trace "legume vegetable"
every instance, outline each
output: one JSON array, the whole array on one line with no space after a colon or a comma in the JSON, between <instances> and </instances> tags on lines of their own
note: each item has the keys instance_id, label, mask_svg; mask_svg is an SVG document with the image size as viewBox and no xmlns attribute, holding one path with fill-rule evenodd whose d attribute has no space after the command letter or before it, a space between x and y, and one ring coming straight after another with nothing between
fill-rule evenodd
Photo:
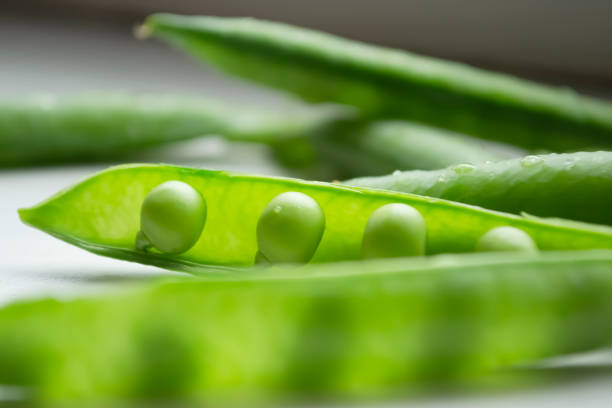
<instances>
[{"instance_id":1,"label":"legume vegetable","mask_svg":"<svg viewBox=\"0 0 612 408\"><path fill-rule=\"evenodd\" d=\"M157 249L165 253L182 253L191 248L199 238L206 222L206 201L199 192L189 185L180 181L167 181L152 189L144 199L141 209L141 230L137 236L137 247L143 247L142 241L147 240Z\"/></svg>"},{"instance_id":2,"label":"legume vegetable","mask_svg":"<svg viewBox=\"0 0 612 408\"><path fill-rule=\"evenodd\" d=\"M196 272L211 265L238 266L252 265L257 248L256 225L261 213L272 198L289 190L308 195L320 205L325 215L325 231L311 262L326 262L360 258L362 239L367 220L374 210L386 204L399 203L412 206L424 217L427 227L426 254L473 251L477 241L486 231L498 226L512 226L521 229L530 235L541 250L612 248L612 228L559 220L552 221L530 217L522 217L438 199L407 194L290 179L254 176L165 165L123 165L101 172L34 207L20 210L20 216L23 221L70 243L102 255L175 269ZM141 252L134 249L134 244L139 228L140 207L147 193L154 187L168 180L178 180L190 185L206 197L207 210L206 231L188 252L174 255Z\"/></svg>"},{"instance_id":3,"label":"legume vegetable","mask_svg":"<svg viewBox=\"0 0 612 408\"><path fill-rule=\"evenodd\" d=\"M170 398L209 399L218 405L218 398L242 398L250 404L261 398L294 395L375 396L387 395L434 382L450 383L485 374L489 379L499 369L507 371L515 365L550 356L594 349L608 345L612 339L612 251L546 253L517 257L513 254L471 254L409 259L383 259L348 263L312 264L296 269L276 267L199 281L191 279L93 298L27 301L0 309L0 384L27 385L39 399L67 401L137 398Z\"/></svg>"},{"instance_id":4,"label":"legume vegetable","mask_svg":"<svg viewBox=\"0 0 612 408\"><path fill-rule=\"evenodd\" d=\"M365 44L298 27L248 18L233 18L155 14L146 20L140 33L151 34L231 74L292 92L306 100L314 102L335 102L358 107L364 115L371 117L402 118L488 139L497 140L531 149L546 149L561 151L612 146L612 104L579 95L566 88L555 88L455 63Z\"/></svg>"},{"instance_id":5,"label":"legume vegetable","mask_svg":"<svg viewBox=\"0 0 612 408\"><path fill-rule=\"evenodd\" d=\"M481 237L476 246L476 250L480 252L489 252L493 251L536 252L537 248L530 236L518 228L510 227L496 227L487 232Z\"/></svg>"},{"instance_id":6,"label":"legume vegetable","mask_svg":"<svg viewBox=\"0 0 612 408\"><path fill-rule=\"evenodd\" d=\"M58 97L45 95L0 102L0 166L4 166L99 159L121 159L123 155L141 150L146 147L196 137L201 135L222 133L227 137L236 137L242 140L266 141L275 130L283 128L283 134L274 137L278 138L295 130L290 123L298 127L303 124L296 117L289 120L269 114L261 115L242 109L239 116L234 110L222 104L200 98L181 97L165 95L134 95L118 94L92 94L68 97ZM317 118L310 119L316 122Z\"/></svg>"},{"instance_id":7,"label":"legume vegetable","mask_svg":"<svg viewBox=\"0 0 612 408\"><path fill-rule=\"evenodd\" d=\"M317 202L305 194L298 192L285 192L275 197L267 204L259 218L256 229L259 252L268 260L273 263L306 263L311 259L322 237L325 227L325 215Z\"/></svg>"},{"instance_id":8,"label":"legume vegetable","mask_svg":"<svg viewBox=\"0 0 612 408\"><path fill-rule=\"evenodd\" d=\"M118 160L139 155L145 148L205 135L218 134L232 141L265 143L272 146L282 162L292 167L312 166L313 154L323 161L319 166L331 167L332 174L328 177L342 178L360 175L381 175L396 169L435 169L462 162L478 162L507 158L514 151L480 146L474 139L402 121L364 123L350 110L333 107L318 107L280 111L231 106L215 101L187 96L114 94L107 93L59 97L50 95L0 102L0 167L9 166L95 160Z\"/></svg>"},{"instance_id":9,"label":"legume vegetable","mask_svg":"<svg viewBox=\"0 0 612 408\"><path fill-rule=\"evenodd\" d=\"M365 258L398 257L425 255L426 225L424 220L419 212L409 205L397 203L392 203L383 206L375 210L369 218L365 228L362 245L362 256Z\"/></svg>"},{"instance_id":10,"label":"legume vegetable","mask_svg":"<svg viewBox=\"0 0 612 408\"><path fill-rule=\"evenodd\" d=\"M518 148L491 142L405 121L377 121L369 122L355 119L333 121L326 125L320 127L320 131L314 133L310 140L314 147L315 152L323 163L332 167L338 179L351 177L378 176L393 172L399 169L404 170L417 169L431 170L468 162L474 164L525 156L525 151Z\"/></svg>"},{"instance_id":11,"label":"legume vegetable","mask_svg":"<svg viewBox=\"0 0 612 408\"><path fill-rule=\"evenodd\" d=\"M435 197L451 198L496 209L611 223L612 152L533 156L496 163L466 163L435 172L414 172L331 184L293 179L253 176L164 165L124 165L105 170L31 208L18 210L22 221L81 248L101 255L198 274L120 293L83 299L31 301L0 308L0 384L23 386L40 400L193 399L242 398L250 402L302 393L310 395L379 396L434 382L448 384L543 358L609 346L612 341L612 227L574 221L504 213ZM73 99L0 106L0 166L113 156L132 149L209 133L223 133L226 138L269 143L288 166L336 163L337 174L375 173L392 168L431 167L453 163L476 152L462 137L387 118L407 119L525 147L561 150L612 146L612 104L455 64L360 44L307 30L253 20L155 15L142 28L237 75L292 91L306 100L344 103L358 108L313 108L313 116L239 115L211 104L189 104L186 99ZM386 183L409 192L384 191ZM278 263L306 264L292 268ZM465 160L478 161L489 153Z\"/></svg>"},{"instance_id":12,"label":"legume vegetable","mask_svg":"<svg viewBox=\"0 0 612 408\"><path fill-rule=\"evenodd\" d=\"M503 161L478 164L464 164L437 171L409 171L381 177L366 177L344 181L346 185L397 191L442 198L512 213L525 212L539 216L564 218L596 223L612 225L612 152L581 152L569 154L554 154L531 156Z\"/></svg>"}]
</instances>

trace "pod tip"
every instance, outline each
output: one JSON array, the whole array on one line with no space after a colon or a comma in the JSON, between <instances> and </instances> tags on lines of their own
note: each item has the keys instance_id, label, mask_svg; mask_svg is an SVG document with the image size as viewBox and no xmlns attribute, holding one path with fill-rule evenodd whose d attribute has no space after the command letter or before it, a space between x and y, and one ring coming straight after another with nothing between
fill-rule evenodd
<instances>
[{"instance_id":1,"label":"pod tip","mask_svg":"<svg viewBox=\"0 0 612 408\"><path fill-rule=\"evenodd\" d=\"M136 24L133 28L133 34L137 39L142 40L148 39L152 34L152 29L146 22L141 24Z\"/></svg>"},{"instance_id":2,"label":"pod tip","mask_svg":"<svg viewBox=\"0 0 612 408\"><path fill-rule=\"evenodd\" d=\"M19 218L23 223L30 224L31 217L32 213L31 208L21 208L17 210Z\"/></svg>"}]
</instances>

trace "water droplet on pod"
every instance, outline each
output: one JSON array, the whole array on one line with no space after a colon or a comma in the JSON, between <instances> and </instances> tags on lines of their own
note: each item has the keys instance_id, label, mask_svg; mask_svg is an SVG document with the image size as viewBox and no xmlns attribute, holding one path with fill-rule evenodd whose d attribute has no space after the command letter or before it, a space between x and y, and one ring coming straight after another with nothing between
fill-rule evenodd
<instances>
[{"instance_id":1,"label":"water droplet on pod","mask_svg":"<svg viewBox=\"0 0 612 408\"><path fill-rule=\"evenodd\" d=\"M533 167L539 164L543 161L541 157L540 157L532 155L524 157L520 161L520 165L523 167L530 168L528 167Z\"/></svg>"},{"instance_id":2,"label":"water droplet on pod","mask_svg":"<svg viewBox=\"0 0 612 408\"><path fill-rule=\"evenodd\" d=\"M455 173L459 174L463 174L468 173L474 170L474 166L470 164L466 163L464 164L460 164L452 167Z\"/></svg>"},{"instance_id":3,"label":"water droplet on pod","mask_svg":"<svg viewBox=\"0 0 612 408\"><path fill-rule=\"evenodd\" d=\"M575 168L576 166L576 160L572 158L567 158L569 159L566 159L564 164L567 170L571 170Z\"/></svg>"}]
</instances>

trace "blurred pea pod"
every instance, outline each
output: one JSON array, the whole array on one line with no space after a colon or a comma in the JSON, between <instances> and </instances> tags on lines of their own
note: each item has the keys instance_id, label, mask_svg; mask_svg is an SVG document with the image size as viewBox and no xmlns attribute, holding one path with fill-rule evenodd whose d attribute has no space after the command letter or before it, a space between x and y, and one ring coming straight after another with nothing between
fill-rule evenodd
<instances>
[{"instance_id":1,"label":"blurred pea pod","mask_svg":"<svg viewBox=\"0 0 612 408\"><path fill-rule=\"evenodd\" d=\"M384 120L370 122L362 119L332 121L324 126L309 139L317 156L326 164L332 166L338 178L343 178L368 175L375 176L400 170L409 170L413 169L430 170L440 169L452 165L464 163L482 163L490 161L497 161L525 155L525 151L514 147L462 135L412 122Z\"/></svg>"},{"instance_id":2,"label":"blurred pea pod","mask_svg":"<svg viewBox=\"0 0 612 408\"><path fill-rule=\"evenodd\" d=\"M0 384L29 386L33 395L42 400L110 400L127 398L244 399L250 405L262 398L296 396L389 396L414 387L476 378L542 358L595 349L612 343L612 253L591 251L540 254L529 257L494 254L479 254L311 265L299 269L278 267L225 273L204 281L191 279L86 299L27 301L0 309Z\"/></svg>"},{"instance_id":3,"label":"blurred pea pod","mask_svg":"<svg viewBox=\"0 0 612 408\"><path fill-rule=\"evenodd\" d=\"M231 74L292 92L306 100L314 102L334 102L358 107L364 116L408 119L467 134L517 145L525 148L563 151L612 146L612 104L581 96L566 88L559 89L454 63L369 45L306 29L248 18L231 18L155 14L148 18L139 33L143 35L153 35Z\"/></svg>"},{"instance_id":4,"label":"blurred pea pod","mask_svg":"<svg viewBox=\"0 0 612 408\"><path fill-rule=\"evenodd\" d=\"M612 152L600 152L536 155L496 162L477 164L462 164L436 171L415 171L401 172L381 177L365 177L344 181L348 185L396 191L436 197L480 206L491 209L518 214L522 212L547 217L557 217L589 222L612 225Z\"/></svg>"},{"instance_id":5,"label":"blurred pea pod","mask_svg":"<svg viewBox=\"0 0 612 408\"><path fill-rule=\"evenodd\" d=\"M0 102L0 166L18 165L120 158L148 147L213 134L222 134L229 139L268 143L275 143L284 138L300 135L332 115L330 110L312 110L298 114L250 111L244 108L238 109L209 100L184 96L115 94L94 94L60 97L45 95Z\"/></svg>"},{"instance_id":6,"label":"blurred pea pod","mask_svg":"<svg viewBox=\"0 0 612 408\"><path fill-rule=\"evenodd\" d=\"M272 146L282 162L291 167L305 166L314 163L331 169L336 178L363 175L380 175L394 170L415 168L434 169L460 162L478 162L503 158L516 152L510 150L496 149L458 135L404 122L381 122L368 124L357 118L352 110L334 106L277 111L238 107L200 98L181 96L113 94L92 94L66 97L41 96L0 102L0 166L9 166L95 160L126 159L143 152L146 148L215 133L233 141L263 143Z\"/></svg>"}]
</instances>

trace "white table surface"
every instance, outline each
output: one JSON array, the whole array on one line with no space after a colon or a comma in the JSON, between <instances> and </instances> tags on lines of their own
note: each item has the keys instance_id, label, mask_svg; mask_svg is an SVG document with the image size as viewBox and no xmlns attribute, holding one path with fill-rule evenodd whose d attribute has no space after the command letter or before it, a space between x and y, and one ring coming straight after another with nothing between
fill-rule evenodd
<instances>
[{"instance_id":1,"label":"white table surface","mask_svg":"<svg viewBox=\"0 0 612 408\"><path fill-rule=\"evenodd\" d=\"M95 25L68 26L60 22L22 21L0 17L0 97L44 91L64 94L83 91L116 89L126 91L196 93L228 100L248 101L272 108L282 103L293 103L281 96L223 78L153 42L140 42L132 39L130 33ZM71 246L20 223L16 211L19 207L31 205L109 164L86 165L0 170L0 305L17 300L41 296L69 297L110 290L118 285L138 284L172 273L149 267L100 257ZM597 407L612 406L612 373L565 381L559 381L509 392L466 393L438 395L359 406L490 407ZM284 170L269 160L268 153L263 147L229 146L221 141L214 139L206 141L187 142L174 148L171 155L164 155L163 160L198 166L264 174L286 174ZM604 365L612 361L608 353L591 355L579 360L577 365ZM0 397L10 398L11 392L0 388Z\"/></svg>"}]
</instances>

